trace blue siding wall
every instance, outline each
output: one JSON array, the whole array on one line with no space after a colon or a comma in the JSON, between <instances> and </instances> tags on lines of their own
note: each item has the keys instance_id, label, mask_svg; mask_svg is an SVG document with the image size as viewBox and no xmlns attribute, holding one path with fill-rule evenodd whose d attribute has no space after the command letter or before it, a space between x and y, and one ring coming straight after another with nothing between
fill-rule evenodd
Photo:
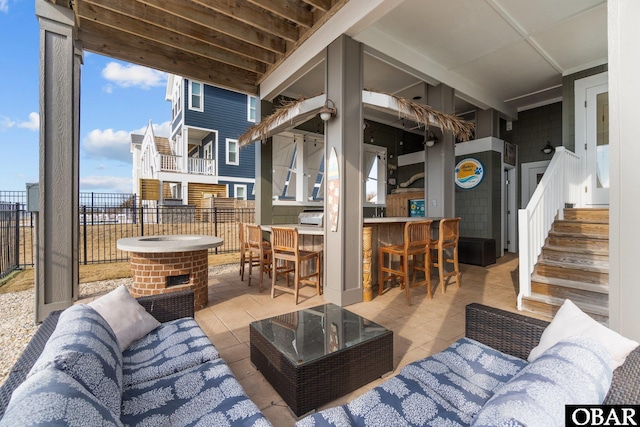
<instances>
[{"instance_id":1,"label":"blue siding wall","mask_svg":"<svg viewBox=\"0 0 640 427\"><path fill-rule=\"evenodd\" d=\"M174 137L180 127L181 127L182 123L182 114L179 114L172 120L171 125L171 136Z\"/></svg>"},{"instance_id":2,"label":"blue siding wall","mask_svg":"<svg viewBox=\"0 0 640 427\"><path fill-rule=\"evenodd\" d=\"M253 146L249 146L240 149L239 165L226 165L226 138L237 139L252 123L247 121L247 107L248 99L247 95L208 85L204 85L204 112L193 111L188 109L188 80L185 79L184 107L185 125L209 129L218 130L218 150L216 158L218 159L218 175L223 176L229 176L247 178L255 178L255 150ZM250 189L248 188L248 194L252 192L252 184ZM230 186L230 192L234 191Z\"/></svg>"}]
</instances>

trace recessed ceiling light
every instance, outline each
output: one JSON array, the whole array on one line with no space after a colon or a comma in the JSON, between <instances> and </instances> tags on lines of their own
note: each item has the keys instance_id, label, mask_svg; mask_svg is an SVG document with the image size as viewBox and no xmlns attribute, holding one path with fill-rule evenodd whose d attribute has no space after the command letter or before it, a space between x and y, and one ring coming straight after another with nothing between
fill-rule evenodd
<instances>
[{"instance_id":1,"label":"recessed ceiling light","mask_svg":"<svg viewBox=\"0 0 640 427\"><path fill-rule=\"evenodd\" d=\"M417 95L419 96L414 96L412 99L417 101L418 100L422 99L422 96L421 96Z\"/></svg>"}]
</instances>

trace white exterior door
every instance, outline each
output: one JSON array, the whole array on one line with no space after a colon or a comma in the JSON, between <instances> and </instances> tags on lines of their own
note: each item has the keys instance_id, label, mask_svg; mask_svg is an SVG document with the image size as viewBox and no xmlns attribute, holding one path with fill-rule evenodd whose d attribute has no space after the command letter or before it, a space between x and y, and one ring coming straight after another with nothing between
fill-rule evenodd
<instances>
[{"instance_id":1,"label":"white exterior door","mask_svg":"<svg viewBox=\"0 0 640 427\"><path fill-rule=\"evenodd\" d=\"M608 87L607 72L576 81L575 85L576 109L576 152L583 160L585 175L583 201L586 206L609 205L609 148Z\"/></svg>"}]
</instances>

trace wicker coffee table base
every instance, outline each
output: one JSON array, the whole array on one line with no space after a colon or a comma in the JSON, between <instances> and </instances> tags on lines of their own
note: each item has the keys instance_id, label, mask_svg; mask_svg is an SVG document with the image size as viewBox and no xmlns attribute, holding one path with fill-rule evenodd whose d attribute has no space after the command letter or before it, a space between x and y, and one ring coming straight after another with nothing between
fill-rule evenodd
<instances>
[{"instance_id":1,"label":"wicker coffee table base","mask_svg":"<svg viewBox=\"0 0 640 427\"><path fill-rule=\"evenodd\" d=\"M393 370L393 332L388 331L379 336L347 348L336 351L316 360L299 365L295 364L275 348L258 330L250 327L250 355L252 364L258 369L280 395L295 415L300 417L331 401L359 388Z\"/></svg>"}]
</instances>

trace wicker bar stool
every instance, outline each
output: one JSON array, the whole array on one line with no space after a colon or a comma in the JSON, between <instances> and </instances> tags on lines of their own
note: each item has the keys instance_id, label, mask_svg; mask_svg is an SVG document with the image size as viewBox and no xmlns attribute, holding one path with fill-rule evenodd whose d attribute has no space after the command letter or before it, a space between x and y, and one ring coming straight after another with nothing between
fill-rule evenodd
<instances>
[{"instance_id":1,"label":"wicker bar stool","mask_svg":"<svg viewBox=\"0 0 640 427\"><path fill-rule=\"evenodd\" d=\"M248 285L251 286L252 270L254 266L258 266L259 282L259 292L262 292L263 274L267 272L271 278L272 274L272 253L271 244L267 241L263 240L262 235L262 228L258 225L251 225L247 225L247 252L249 268L249 276Z\"/></svg>"},{"instance_id":2,"label":"wicker bar stool","mask_svg":"<svg viewBox=\"0 0 640 427\"><path fill-rule=\"evenodd\" d=\"M431 230L432 220L423 220L425 221L406 222L404 228L404 240L403 244L379 247L379 275L378 273L379 282L378 295L382 295L384 288L384 282L396 276L400 277L403 287L404 285L407 305L411 305L410 288L426 285L427 297L431 300L431 262L430 258ZM399 269L394 269L385 265L385 254L389 255L389 263L391 264L392 256L398 256L400 259L400 265ZM423 271L425 276L424 280L415 282L415 271ZM409 269L409 257L413 257L411 271ZM425 257L423 261L419 259L421 256ZM411 281L409 277L411 272Z\"/></svg>"},{"instance_id":3,"label":"wicker bar stool","mask_svg":"<svg viewBox=\"0 0 640 427\"><path fill-rule=\"evenodd\" d=\"M322 290L320 284L320 253L315 251L306 251L299 248L299 237L297 228L271 226L271 243L273 254L272 297L274 299L276 290L295 294L295 304L298 304L299 288L301 284L315 285L317 294L322 294ZM303 265L311 261L315 261L315 271L307 274L302 274ZM284 274L286 277L287 286L277 284L277 277ZM294 286L291 290L289 273L293 273L294 279Z\"/></svg>"},{"instance_id":4,"label":"wicker bar stool","mask_svg":"<svg viewBox=\"0 0 640 427\"><path fill-rule=\"evenodd\" d=\"M431 241L432 250L437 251L437 256L433 257L433 266L438 268L440 283L442 289L442 293L445 293L445 279L449 277L455 276L457 288L460 288L460 274L458 258L459 225L461 218L448 218L440 220L438 238ZM453 270L447 273L445 267L447 263L453 265ZM451 249L452 254L449 258L445 251Z\"/></svg>"}]
</instances>

